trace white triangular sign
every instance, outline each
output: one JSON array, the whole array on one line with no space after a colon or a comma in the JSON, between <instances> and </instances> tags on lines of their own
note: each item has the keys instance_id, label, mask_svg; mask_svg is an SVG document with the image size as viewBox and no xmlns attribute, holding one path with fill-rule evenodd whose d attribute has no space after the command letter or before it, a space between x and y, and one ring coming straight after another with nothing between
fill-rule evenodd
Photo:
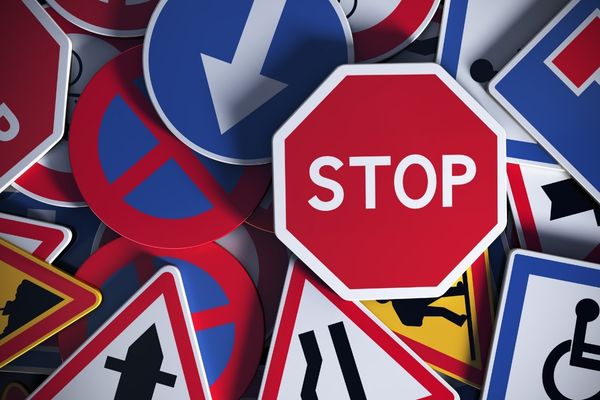
<instances>
[{"instance_id":1,"label":"white triangular sign","mask_svg":"<svg viewBox=\"0 0 600 400\"><path fill-rule=\"evenodd\" d=\"M30 400L67 400L81 398L88 400L114 400L137 399L141 400L210 399L209 388L194 331L181 277L176 267L164 267L148 282L31 395Z\"/></svg>"},{"instance_id":2,"label":"white triangular sign","mask_svg":"<svg viewBox=\"0 0 600 400\"><path fill-rule=\"evenodd\" d=\"M455 392L402 342L370 314L361 304L342 300L316 278L298 261L293 261L290 267L269 357L260 399L330 398L341 399L453 399L458 398Z\"/></svg>"},{"instance_id":3,"label":"white triangular sign","mask_svg":"<svg viewBox=\"0 0 600 400\"><path fill-rule=\"evenodd\" d=\"M0 238L9 242L33 255L50 263L52 263L56 258L66 247L72 239L72 233L68 228L49 223L3 213L0 213Z\"/></svg>"}]
</instances>

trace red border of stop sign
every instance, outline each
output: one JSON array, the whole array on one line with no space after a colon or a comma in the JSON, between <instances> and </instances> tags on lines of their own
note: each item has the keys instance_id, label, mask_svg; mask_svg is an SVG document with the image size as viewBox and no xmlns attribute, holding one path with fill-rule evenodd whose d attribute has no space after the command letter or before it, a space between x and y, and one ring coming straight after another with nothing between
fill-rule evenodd
<instances>
[{"instance_id":1,"label":"red border of stop sign","mask_svg":"<svg viewBox=\"0 0 600 400\"><path fill-rule=\"evenodd\" d=\"M338 68L275 134L273 141L274 199L276 236L342 298L349 300L440 297L483 252L506 227L505 131L440 65L429 63L401 64L347 65ZM390 117L381 122L374 113L354 105L347 98L349 88L341 94L334 93L346 78L365 80L390 75L390 84L400 76L418 82L405 90L386 94L387 98L377 105L378 96L384 96L386 84L358 85L352 96L368 98L367 107L381 107L385 101L399 102L390 106L397 125L389 126ZM317 155L309 167L288 148L288 164L295 168L286 173L286 144L295 143L294 152L298 150L297 138L290 142L290 135L311 132L312 126L324 122L318 128L319 140L306 147L324 151L310 151L307 159ZM347 134L351 144L364 139L364 146L348 146L333 137L334 123L344 117L341 110L331 106L330 98L339 99L340 105L354 122L362 124L366 121L373 129L390 131L383 134L359 133L361 129L341 124L338 131ZM458 211L465 215L465 206L450 214L443 214L434 209L451 210L453 192L457 202L468 197L473 208L476 199L490 206L482 212L472 208L474 218L486 217L479 228L470 223L478 220L457 220ZM410 132L423 121L437 118L447 120L441 128L448 126L449 144L434 143L440 136L439 130L423 139L410 139L408 135L429 135L425 132ZM408 225L393 227L397 230L420 230L418 243L401 243L388 226L386 234L373 235L373 230L384 229L382 225L398 223L396 211L410 218ZM329 248L311 238L296 237L294 222L314 226L310 230L317 236L324 230ZM357 221L339 228L325 225L335 220L324 217L331 210ZM423 91L441 88L440 97L425 103L422 94L414 92L427 80L433 83ZM439 251L453 252L448 265L430 265L436 260L431 255ZM394 256L410 249L414 265L404 266ZM354 167L353 177L360 176L363 181L350 184L341 177L349 167ZM438 214L437 220L427 219L428 213L417 214L429 205ZM384 153L374 154L374 141L388 139L391 143L377 144ZM387 255L374 257L370 265L364 265L370 260L367 256L383 249ZM412 182L404 189L405 179L426 183L414 190ZM409 178L409 167L428 179ZM401 103L424 104L403 112ZM336 262L331 254L323 252L346 252L338 257L345 263ZM466 131L464 127L482 131L482 142L475 141L478 132ZM464 236L461 246L451 246L453 238ZM413 141L406 149L396 150L403 140ZM396 132L407 126L400 141ZM352 243L345 243L343 235L349 233ZM301 185L311 190L298 190L291 185ZM345 154L349 148L358 149L356 154ZM327 109L316 110L327 99ZM486 150L479 151L478 143L485 143ZM425 250L415 259L416 248ZM428 152L437 155L435 159L427 159ZM443 221L443 215L452 216L453 220ZM306 211L302 218L291 214ZM466 189L473 179L475 189ZM387 211L375 209L382 203ZM308 129L301 125L310 118ZM315 194L304 199L305 191ZM496 157L491 156L492 147L497 151ZM445 106L451 111L440 113ZM306 207L297 206L306 200ZM328 157L334 153L342 158ZM383 267L377 261L386 260Z\"/></svg>"}]
</instances>

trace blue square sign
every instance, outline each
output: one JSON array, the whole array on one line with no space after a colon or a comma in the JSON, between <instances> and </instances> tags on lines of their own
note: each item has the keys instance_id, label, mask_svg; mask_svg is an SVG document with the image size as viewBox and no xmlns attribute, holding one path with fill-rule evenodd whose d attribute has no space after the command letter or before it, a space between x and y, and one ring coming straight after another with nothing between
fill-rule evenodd
<instances>
[{"instance_id":1,"label":"blue square sign","mask_svg":"<svg viewBox=\"0 0 600 400\"><path fill-rule=\"evenodd\" d=\"M498 314L498 318L483 392L482 399L599 399L600 393L600 265L523 250L516 250L510 254Z\"/></svg>"},{"instance_id":2,"label":"blue square sign","mask_svg":"<svg viewBox=\"0 0 600 400\"><path fill-rule=\"evenodd\" d=\"M490 83L490 92L544 147L596 200L600 202L600 159L598 155L600 142L600 0L576 0L569 3Z\"/></svg>"}]
</instances>

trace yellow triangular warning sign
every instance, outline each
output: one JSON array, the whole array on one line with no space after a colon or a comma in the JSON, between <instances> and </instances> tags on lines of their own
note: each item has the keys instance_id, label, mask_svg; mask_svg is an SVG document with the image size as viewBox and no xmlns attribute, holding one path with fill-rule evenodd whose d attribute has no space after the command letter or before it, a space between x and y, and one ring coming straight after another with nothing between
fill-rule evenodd
<instances>
[{"instance_id":1,"label":"yellow triangular warning sign","mask_svg":"<svg viewBox=\"0 0 600 400\"><path fill-rule=\"evenodd\" d=\"M438 298L366 301L364 305L401 338L430 365L441 372L467 383L477 386L481 385L490 342L493 318L491 280L487 250L454 284L444 295Z\"/></svg>"},{"instance_id":2,"label":"yellow triangular warning sign","mask_svg":"<svg viewBox=\"0 0 600 400\"><path fill-rule=\"evenodd\" d=\"M0 239L0 368L17 357L97 307L101 298L100 292L94 289L26 252Z\"/></svg>"}]
</instances>

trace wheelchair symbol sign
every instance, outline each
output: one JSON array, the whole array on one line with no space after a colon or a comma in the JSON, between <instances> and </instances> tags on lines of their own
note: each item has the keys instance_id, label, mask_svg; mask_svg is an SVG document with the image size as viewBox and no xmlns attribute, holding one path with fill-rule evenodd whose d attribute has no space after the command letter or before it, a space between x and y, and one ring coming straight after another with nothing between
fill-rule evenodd
<instances>
[{"instance_id":1,"label":"wheelchair symbol sign","mask_svg":"<svg viewBox=\"0 0 600 400\"><path fill-rule=\"evenodd\" d=\"M499 315L482 399L513 398L548 398L552 400L600 399L600 275L600 265L518 249L511 254L508 264Z\"/></svg>"}]
</instances>

